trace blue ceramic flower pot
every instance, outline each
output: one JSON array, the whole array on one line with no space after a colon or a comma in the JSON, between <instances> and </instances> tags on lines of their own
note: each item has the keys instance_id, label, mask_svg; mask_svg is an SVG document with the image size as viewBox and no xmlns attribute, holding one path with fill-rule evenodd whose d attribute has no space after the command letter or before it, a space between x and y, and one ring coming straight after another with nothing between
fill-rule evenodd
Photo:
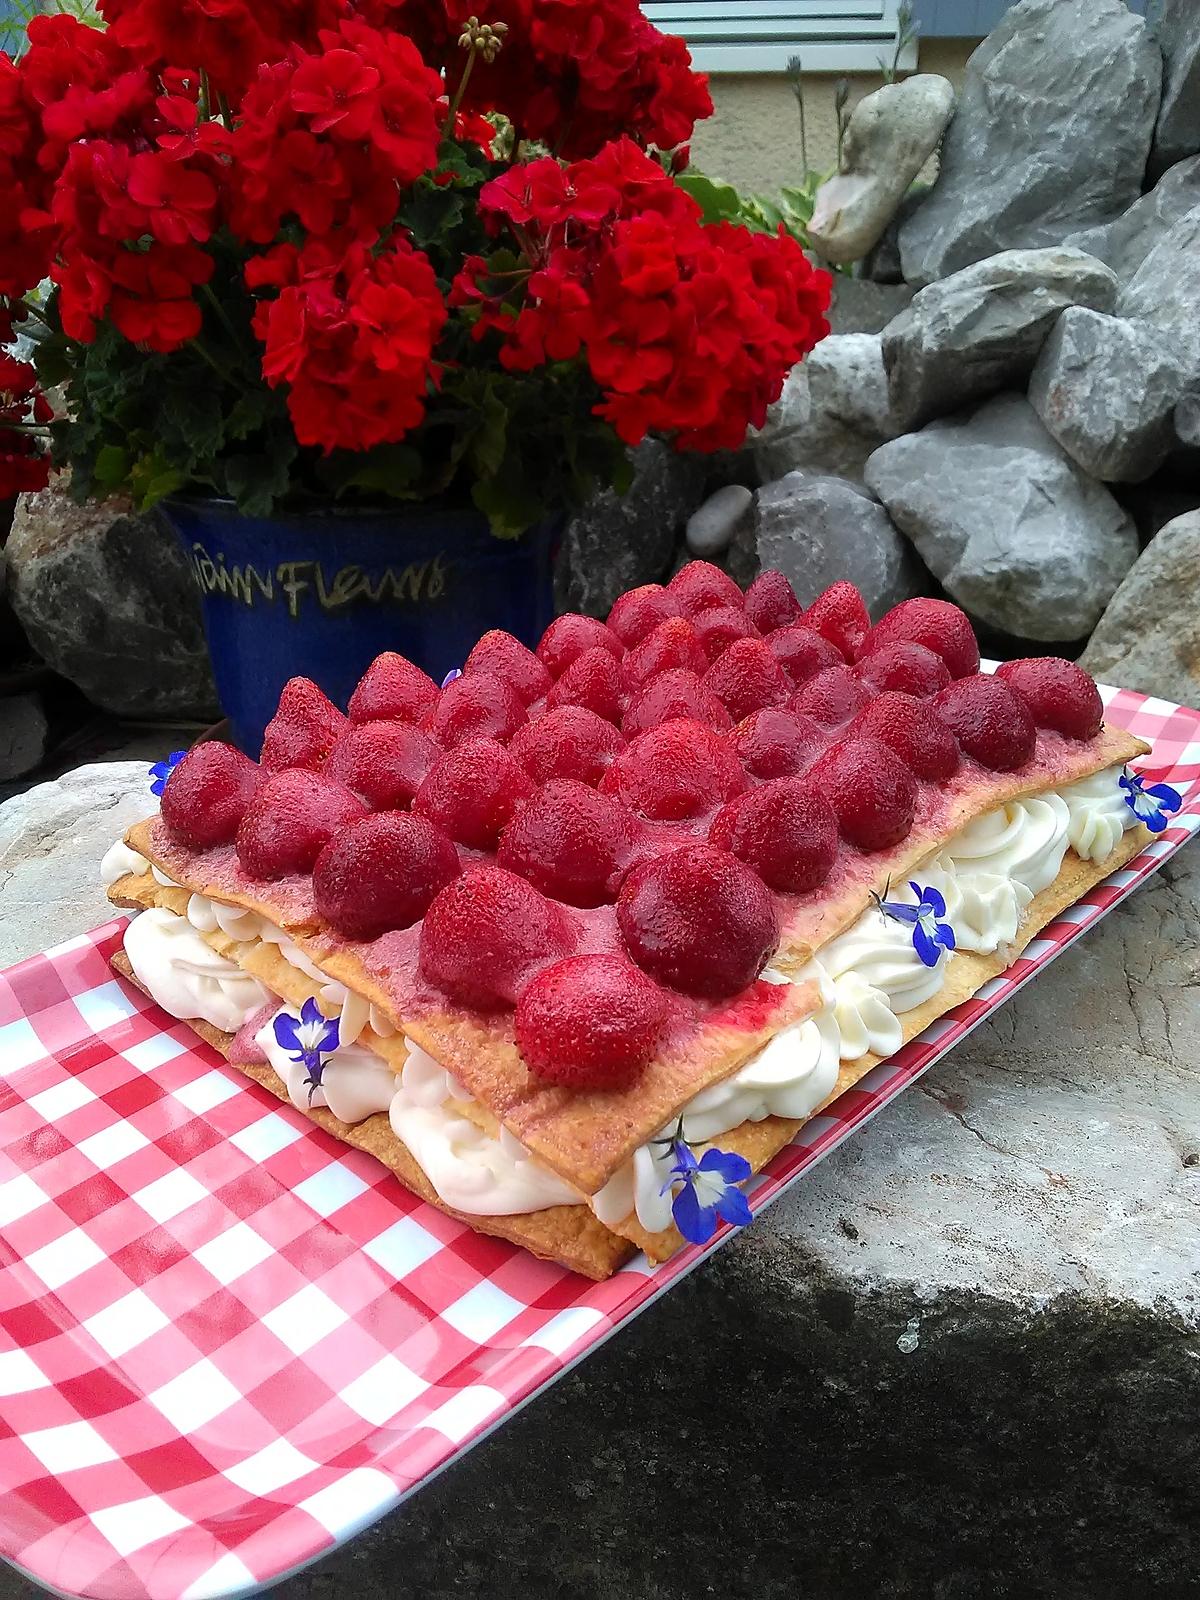
<instances>
[{"instance_id":1,"label":"blue ceramic flower pot","mask_svg":"<svg viewBox=\"0 0 1200 1600\"><path fill-rule=\"evenodd\" d=\"M180 540L201 593L204 622L219 696L237 744L255 757L285 681L295 675L309 676L342 708L371 660L386 649L401 652L439 681L448 670L461 665L474 642L488 629L502 627L532 647L553 617L552 564L558 525L542 525L517 542L494 538L479 512L425 508L281 515L268 518L243 517L231 502L173 499L162 508Z\"/></svg>"}]
</instances>

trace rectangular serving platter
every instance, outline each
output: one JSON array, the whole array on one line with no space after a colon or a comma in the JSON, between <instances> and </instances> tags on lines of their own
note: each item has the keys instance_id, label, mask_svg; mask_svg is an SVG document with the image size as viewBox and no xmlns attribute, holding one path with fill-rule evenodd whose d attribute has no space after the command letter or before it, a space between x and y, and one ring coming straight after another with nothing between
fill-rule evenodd
<instances>
[{"instance_id":1,"label":"rectangular serving platter","mask_svg":"<svg viewBox=\"0 0 1200 1600\"><path fill-rule=\"evenodd\" d=\"M607 1282L594 1283L471 1230L416 1200L370 1157L346 1146L224 1064L220 1057L109 970L125 924L120 919L0 974L0 1555L53 1592L112 1600L185 1600L251 1594L325 1554L394 1508L728 1241L730 1230L656 1268L640 1255ZM1066 910L1011 967L811 1120L748 1189L756 1215L911 1083L1200 830L1200 712L1123 690L1102 689L1111 719L1155 745L1142 770L1180 790L1183 808L1137 858Z\"/></svg>"}]
</instances>

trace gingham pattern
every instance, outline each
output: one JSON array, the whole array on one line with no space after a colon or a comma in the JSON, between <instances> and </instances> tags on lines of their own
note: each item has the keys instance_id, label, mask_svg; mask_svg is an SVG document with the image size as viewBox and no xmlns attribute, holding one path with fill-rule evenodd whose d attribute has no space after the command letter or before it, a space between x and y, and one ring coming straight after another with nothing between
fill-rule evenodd
<instances>
[{"instance_id":1,"label":"gingham pattern","mask_svg":"<svg viewBox=\"0 0 1200 1600\"><path fill-rule=\"evenodd\" d=\"M248 1593L364 1528L716 1249L729 1232L655 1270L641 1257L599 1286L466 1228L415 1200L369 1157L346 1147L233 1071L191 1033L116 980L107 965L124 926L117 921L0 976L0 1551L45 1584L73 1595L175 1599ZM1200 714L1125 691L1109 691L1112 716L1156 745L1146 770L1184 791L1184 810L1146 852L1063 914L1008 971L844 1095L753 1183L756 1213L892 1098L1200 829Z\"/></svg>"}]
</instances>

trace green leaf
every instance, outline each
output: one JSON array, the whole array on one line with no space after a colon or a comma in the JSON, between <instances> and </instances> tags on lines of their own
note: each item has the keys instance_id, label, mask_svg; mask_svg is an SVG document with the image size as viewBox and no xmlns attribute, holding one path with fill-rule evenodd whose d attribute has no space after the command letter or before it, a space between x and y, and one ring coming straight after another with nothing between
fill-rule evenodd
<instances>
[{"instance_id":1,"label":"green leaf","mask_svg":"<svg viewBox=\"0 0 1200 1600\"><path fill-rule=\"evenodd\" d=\"M93 479L101 488L114 489L125 483L130 471L129 452L124 448L114 444L106 444L97 452L93 466Z\"/></svg>"},{"instance_id":2,"label":"green leaf","mask_svg":"<svg viewBox=\"0 0 1200 1600\"><path fill-rule=\"evenodd\" d=\"M269 516L291 487L291 468L298 452L295 440L281 433L271 436L267 448L260 452L235 454L227 458L224 465L225 487L242 513L248 516Z\"/></svg>"},{"instance_id":3,"label":"green leaf","mask_svg":"<svg viewBox=\"0 0 1200 1600\"><path fill-rule=\"evenodd\" d=\"M517 538L539 521L546 511L541 496L510 457L510 470L486 480L480 480L473 486L472 497L475 506L488 517L492 534L501 538Z\"/></svg>"},{"instance_id":4,"label":"green leaf","mask_svg":"<svg viewBox=\"0 0 1200 1600\"><path fill-rule=\"evenodd\" d=\"M420 452L408 445L395 444L377 447L358 458L351 457L351 461L359 461L352 473L344 479L344 487L385 494L397 498L408 498L421 475L422 463Z\"/></svg>"},{"instance_id":5,"label":"green leaf","mask_svg":"<svg viewBox=\"0 0 1200 1600\"><path fill-rule=\"evenodd\" d=\"M676 179L677 184L700 205L704 222L736 221L740 219L742 203L736 189L726 181L710 177L698 172L685 172Z\"/></svg>"},{"instance_id":6,"label":"green leaf","mask_svg":"<svg viewBox=\"0 0 1200 1600\"><path fill-rule=\"evenodd\" d=\"M176 430L185 450L195 460L200 461L211 457L220 449L224 439L225 426L220 399L215 389L210 386L175 384L168 388L163 401L163 420L165 425Z\"/></svg>"},{"instance_id":7,"label":"green leaf","mask_svg":"<svg viewBox=\"0 0 1200 1600\"><path fill-rule=\"evenodd\" d=\"M224 430L226 438L239 441L244 440L263 426L277 412L278 399L264 387L250 390L237 399L225 419Z\"/></svg>"},{"instance_id":8,"label":"green leaf","mask_svg":"<svg viewBox=\"0 0 1200 1600\"><path fill-rule=\"evenodd\" d=\"M160 451L154 451L142 457L133 464L129 474L129 484L137 509L144 511L148 510L164 498L182 487L186 479L185 474L170 464Z\"/></svg>"},{"instance_id":9,"label":"green leaf","mask_svg":"<svg viewBox=\"0 0 1200 1600\"><path fill-rule=\"evenodd\" d=\"M493 384L484 391L482 403L480 424L472 439L469 454L472 465L483 480L495 476L500 471L505 458L509 418L508 408Z\"/></svg>"}]
</instances>

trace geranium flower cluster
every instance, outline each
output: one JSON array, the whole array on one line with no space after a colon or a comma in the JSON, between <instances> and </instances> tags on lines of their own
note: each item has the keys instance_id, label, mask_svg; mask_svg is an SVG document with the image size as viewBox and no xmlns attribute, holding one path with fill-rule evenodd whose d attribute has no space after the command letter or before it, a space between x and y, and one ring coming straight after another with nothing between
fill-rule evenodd
<instances>
[{"instance_id":1,"label":"geranium flower cluster","mask_svg":"<svg viewBox=\"0 0 1200 1600\"><path fill-rule=\"evenodd\" d=\"M827 279L813 272L796 241L708 223L672 175L686 159L677 149L712 105L682 43L653 29L633 0L496 0L483 26L461 0L98 0L103 29L67 16L35 17L20 57L0 61L0 346L34 318L61 371L80 372L103 334L153 358L180 357L154 380L194 388L200 361L239 431L208 427L174 461L159 440L130 443L129 362L88 394L113 393L112 411L59 436L109 441L108 461L154 462L141 481L222 484L220 451L238 449L277 412L293 430L286 449L298 475L334 452L367 452L440 429L430 451L477 480L469 486L485 509L500 503L486 475L511 487L517 476L493 421L487 446L456 445L454 432L496 412L500 383L543 384L558 397L568 367L580 426L632 444L653 430L689 450L739 445L748 423L760 424L787 371L826 330ZM22 424L0 462L0 496L46 475L43 403L10 372L0 426ZM54 288L40 307L27 297L46 278Z\"/></svg>"},{"instance_id":2,"label":"geranium flower cluster","mask_svg":"<svg viewBox=\"0 0 1200 1600\"><path fill-rule=\"evenodd\" d=\"M781 378L813 345L823 330L829 283L814 272L794 239L759 235L725 224L704 226L698 205L675 184L669 173L628 138L610 142L597 157L565 166L548 157L512 169L482 187L479 207L497 230L504 224L523 243L530 271L494 278L486 257L471 257L452 285L451 303L475 308L475 337L498 333L505 367L526 371L548 360L567 360L582 351L603 398L597 408L627 444L637 444L651 431L673 435L679 447L707 451L738 448L749 424L761 427L768 405L778 397Z\"/></svg>"}]
</instances>

